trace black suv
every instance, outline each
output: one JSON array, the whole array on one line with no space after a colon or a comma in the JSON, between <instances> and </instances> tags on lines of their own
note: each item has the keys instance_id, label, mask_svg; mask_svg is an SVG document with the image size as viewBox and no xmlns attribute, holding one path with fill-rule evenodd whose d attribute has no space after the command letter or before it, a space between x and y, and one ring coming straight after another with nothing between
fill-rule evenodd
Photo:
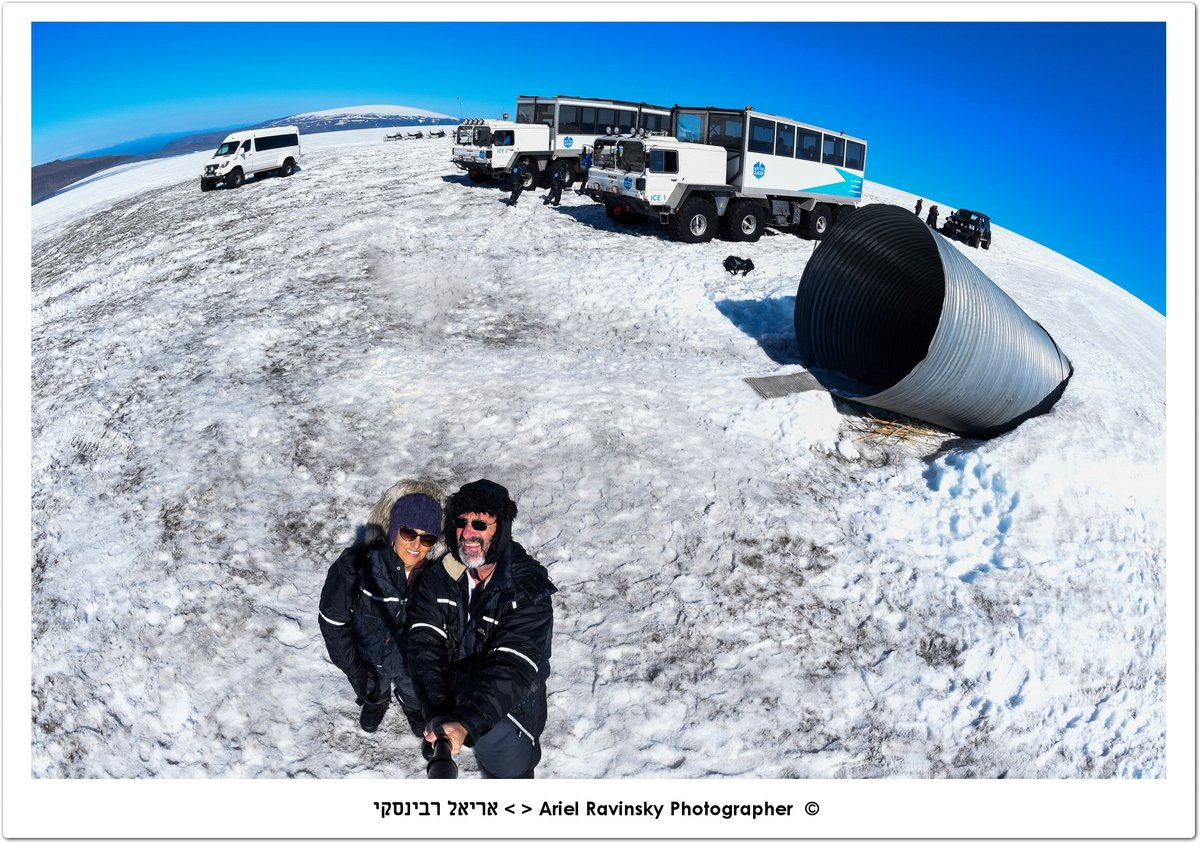
<instances>
[{"instance_id":1,"label":"black suv","mask_svg":"<svg viewBox=\"0 0 1200 843\"><path fill-rule=\"evenodd\" d=\"M982 213L965 209L960 209L953 212L946 220L941 229L942 233L949 238L962 240L974 247L990 248L992 236L989 217Z\"/></svg>"}]
</instances>

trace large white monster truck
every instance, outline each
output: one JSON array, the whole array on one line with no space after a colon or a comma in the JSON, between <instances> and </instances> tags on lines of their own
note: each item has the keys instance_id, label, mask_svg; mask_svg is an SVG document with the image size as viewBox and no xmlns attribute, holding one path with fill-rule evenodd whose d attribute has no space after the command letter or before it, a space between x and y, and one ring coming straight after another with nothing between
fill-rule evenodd
<instances>
[{"instance_id":1,"label":"large white monster truck","mask_svg":"<svg viewBox=\"0 0 1200 843\"><path fill-rule=\"evenodd\" d=\"M525 165L527 188L535 186L557 169L562 175L564 187L569 186L583 173L580 163L583 154L594 146L596 139L612 132L625 133L641 130L664 131L670 122L670 109L642 103L568 96L542 97L521 95L517 97L515 121L469 120L457 127L451 161L474 182L486 181L507 172L519 161Z\"/></svg>"},{"instance_id":2,"label":"large white monster truck","mask_svg":"<svg viewBox=\"0 0 1200 843\"><path fill-rule=\"evenodd\" d=\"M609 218L620 221L650 218L665 224L670 238L686 243L711 240L718 230L731 241L757 241L765 225L796 228L805 238L822 239L841 213L856 207L861 200L867 141L746 109L684 108L673 108L671 137L655 135L599 138L585 192L604 205Z\"/></svg>"}]
</instances>

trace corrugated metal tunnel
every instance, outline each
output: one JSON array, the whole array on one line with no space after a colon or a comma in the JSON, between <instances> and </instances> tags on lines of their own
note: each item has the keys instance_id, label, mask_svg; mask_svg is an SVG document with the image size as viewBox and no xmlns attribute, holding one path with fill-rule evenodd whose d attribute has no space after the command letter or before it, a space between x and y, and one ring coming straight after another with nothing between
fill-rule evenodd
<instances>
[{"instance_id":1,"label":"corrugated metal tunnel","mask_svg":"<svg viewBox=\"0 0 1200 843\"><path fill-rule=\"evenodd\" d=\"M1027 418L1047 412L1064 391L1073 367L1048 333L953 246L909 210L889 205L870 205L842 218L808 260L796 296L795 329L801 362L832 392L854 401L920 419L966 435L987 438L1011 430Z\"/></svg>"}]
</instances>

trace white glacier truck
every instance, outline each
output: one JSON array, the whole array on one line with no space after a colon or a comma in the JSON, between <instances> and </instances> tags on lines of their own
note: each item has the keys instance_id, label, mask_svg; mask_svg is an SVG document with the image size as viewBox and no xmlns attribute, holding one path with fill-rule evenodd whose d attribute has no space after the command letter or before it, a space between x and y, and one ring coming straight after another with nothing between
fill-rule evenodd
<instances>
[{"instance_id":1,"label":"white glacier truck","mask_svg":"<svg viewBox=\"0 0 1200 843\"><path fill-rule=\"evenodd\" d=\"M200 179L201 191L210 191L222 182L229 188L240 187L247 176L254 175L261 178L272 173L289 176L294 172L300 158L300 134L298 128L290 126L239 131L228 135L215 152L211 161L204 166Z\"/></svg>"},{"instance_id":2,"label":"white glacier truck","mask_svg":"<svg viewBox=\"0 0 1200 843\"><path fill-rule=\"evenodd\" d=\"M806 238L821 239L845 210L856 207L861 200L867 141L780 117L757 113L750 109L687 108L673 107L670 136L634 135L598 139L585 191L596 201L603 203L610 219L621 221L650 218L665 224L670 238L684 242L710 241L719 229L729 240L751 242L760 238L764 226L794 227Z\"/></svg>"},{"instance_id":3,"label":"white glacier truck","mask_svg":"<svg viewBox=\"0 0 1200 843\"><path fill-rule=\"evenodd\" d=\"M670 122L670 108L626 101L564 96L542 97L521 95L517 97L515 121L467 120L455 130L451 161L474 182L486 181L508 172L519 161L524 163L526 174L525 188L533 187L556 170L562 175L564 187L570 186L582 173L580 162L585 151L590 151L597 138L613 132L626 133L639 130L664 131Z\"/></svg>"}]
</instances>

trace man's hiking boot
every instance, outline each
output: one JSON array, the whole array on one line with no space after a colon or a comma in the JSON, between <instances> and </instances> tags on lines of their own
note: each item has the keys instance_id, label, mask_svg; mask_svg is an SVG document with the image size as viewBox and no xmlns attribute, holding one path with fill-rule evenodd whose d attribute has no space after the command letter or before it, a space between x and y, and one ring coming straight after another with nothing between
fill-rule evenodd
<instances>
[{"instance_id":1,"label":"man's hiking boot","mask_svg":"<svg viewBox=\"0 0 1200 843\"><path fill-rule=\"evenodd\" d=\"M425 721L421 714L420 710L408 708L402 704L402 709L411 730L416 737L423 739Z\"/></svg>"},{"instance_id":2,"label":"man's hiking boot","mask_svg":"<svg viewBox=\"0 0 1200 843\"><path fill-rule=\"evenodd\" d=\"M388 708L388 703L378 704L374 704L367 702L362 707L360 714L360 725L363 730L368 733L374 733L378 728Z\"/></svg>"}]
</instances>

